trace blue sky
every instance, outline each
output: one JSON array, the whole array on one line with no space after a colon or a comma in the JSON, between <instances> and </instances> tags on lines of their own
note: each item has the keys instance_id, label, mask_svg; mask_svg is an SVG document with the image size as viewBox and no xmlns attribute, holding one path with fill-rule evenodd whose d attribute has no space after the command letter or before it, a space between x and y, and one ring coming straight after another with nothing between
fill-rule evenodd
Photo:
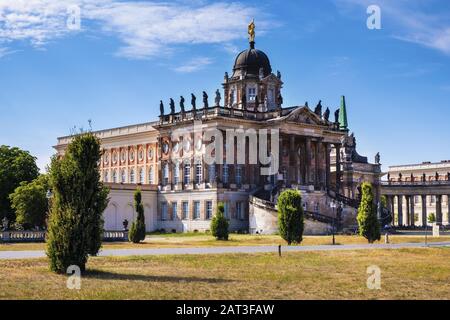
<instances>
[{"instance_id":1,"label":"blue sky","mask_svg":"<svg viewBox=\"0 0 450 320\"><path fill-rule=\"evenodd\" d=\"M253 17L256 23L256 47L268 53L273 69L282 71L284 106L301 105L307 100L312 107L321 99L324 106L333 110L338 107L341 94L346 96L350 129L356 133L359 153L372 159L376 152L380 151L384 170L389 165L450 159L450 78L450 1L424 0L367 1L363 0L285 1L241 1L232 2L184 1L171 2L100 0L0 0L0 143L26 149L36 156L41 169L48 163L58 136L67 135L74 126L86 128L91 118L94 130L156 120L159 110L159 99L165 101L205 90L211 95L221 84L225 70L230 72L237 52L248 47L246 26ZM369 30L366 24L367 16L366 9L373 3L381 8L381 30ZM81 30L67 28L66 21L74 5L78 5L81 15Z\"/></svg>"}]
</instances>

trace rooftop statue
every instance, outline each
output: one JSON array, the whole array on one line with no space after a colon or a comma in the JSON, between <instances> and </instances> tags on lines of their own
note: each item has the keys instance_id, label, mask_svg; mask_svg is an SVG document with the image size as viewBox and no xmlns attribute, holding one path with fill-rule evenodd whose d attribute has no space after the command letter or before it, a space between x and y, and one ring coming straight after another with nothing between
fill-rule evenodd
<instances>
[{"instance_id":1,"label":"rooftop statue","mask_svg":"<svg viewBox=\"0 0 450 320\"><path fill-rule=\"evenodd\" d=\"M185 100L183 96L180 96L180 105L181 113L185 113L185 105L184 107Z\"/></svg>"},{"instance_id":2,"label":"rooftop statue","mask_svg":"<svg viewBox=\"0 0 450 320\"><path fill-rule=\"evenodd\" d=\"M206 92L204 90L203 93L203 101L204 107L205 109L209 107L208 100L208 96Z\"/></svg>"},{"instance_id":3,"label":"rooftop statue","mask_svg":"<svg viewBox=\"0 0 450 320\"><path fill-rule=\"evenodd\" d=\"M161 99L160 102L160 115L163 116L164 114L164 105Z\"/></svg>"},{"instance_id":4,"label":"rooftop statue","mask_svg":"<svg viewBox=\"0 0 450 320\"><path fill-rule=\"evenodd\" d=\"M255 42L255 27L254 18L251 23L248 26L249 42Z\"/></svg>"},{"instance_id":5,"label":"rooftop statue","mask_svg":"<svg viewBox=\"0 0 450 320\"><path fill-rule=\"evenodd\" d=\"M328 122L329 120L330 112L330 108L329 110L328 106L323 115L324 120Z\"/></svg>"},{"instance_id":6,"label":"rooftop statue","mask_svg":"<svg viewBox=\"0 0 450 320\"><path fill-rule=\"evenodd\" d=\"M380 164L380 154L378 151L377 154L375 156L375 162L376 164Z\"/></svg>"},{"instance_id":7,"label":"rooftop statue","mask_svg":"<svg viewBox=\"0 0 450 320\"><path fill-rule=\"evenodd\" d=\"M171 114L175 114L175 104L173 99L171 97L170 100L170 108Z\"/></svg>"},{"instance_id":8,"label":"rooftop statue","mask_svg":"<svg viewBox=\"0 0 450 320\"><path fill-rule=\"evenodd\" d=\"M283 102L283 98L281 94L282 93L279 93L278 97L278 101L280 108L282 106Z\"/></svg>"},{"instance_id":9,"label":"rooftop statue","mask_svg":"<svg viewBox=\"0 0 450 320\"><path fill-rule=\"evenodd\" d=\"M215 100L215 104L216 106L220 106L221 96L219 89L217 89L216 92Z\"/></svg>"},{"instance_id":10,"label":"rooftop statue","mask_svg":"<svg viewBox=\"0 0 450 320\"><path fill-rule=\"evenodd\" d=\"M340 112L338 108L335 112L335 123L339 123L339 114Z\"/></svg>"},{"instance_id":11,"label":"rooftop statue","mask_svg":"<svg viewBox=\"0 0 450 320\"><path fill-rule=\"evenodd\" d=\"M315 109L314 113L320 117L322 116L322 108L321 101L320 99Z\"/></svg>"},{"instance_id":12,"label":"rooftop statue","mask_svg":"<svg viewBox=\"0 0 450 320\"><path fill-rule=\"evenodd\" d=\"M306 106L309 110L309 104L306 100L305 104L305 108Z\"/></svg>"},{"instance_id":13,"label":"rooftop statue","mask_svg":"<svg viewBox=\"0 0 450 320\"><path fill-rule=\"evenodd\" d=\"M281 72L279 71L277 71L277 78L281 80Z\"/></svg>"},{"instance_id":14,"label":"rooftop statue","mask_svg":"<svg viewBox=\"0 0 450 320\"><path fill-rule=\"evenodd\" d=\"M195 111L196 111L196 97L192 92L191 95L191 100L192 110Z\"/></svg>"}]
</instances>

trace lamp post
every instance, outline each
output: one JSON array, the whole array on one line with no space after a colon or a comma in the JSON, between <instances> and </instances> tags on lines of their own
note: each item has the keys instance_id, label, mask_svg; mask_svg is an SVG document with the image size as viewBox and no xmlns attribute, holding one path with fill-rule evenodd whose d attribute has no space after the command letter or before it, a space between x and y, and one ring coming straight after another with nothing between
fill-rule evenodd
<instances>
[{"instance_id":1,"label":"lamp post","mask_svg":"<svg viewBox=\"0 0 450 320\"><path fill-rule=\"evenodd\" d=\"M335 245L335 214L336 202L333 200L332 200L329 205L333 212L333 216L332 229L332 244Z\"/></svg>"}]
</instances>

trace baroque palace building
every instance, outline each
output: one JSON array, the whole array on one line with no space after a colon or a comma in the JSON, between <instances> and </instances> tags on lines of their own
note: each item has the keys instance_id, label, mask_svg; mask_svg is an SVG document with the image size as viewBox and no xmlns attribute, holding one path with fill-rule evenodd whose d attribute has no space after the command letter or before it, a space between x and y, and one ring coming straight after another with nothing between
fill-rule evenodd
<instances>
[{"instance_id":1,"label":"baroque palace building","mask_svg":"<svg viewBox=\"0 0 450 320\"><path fill-rule=\"evenodd\" d=\"M425 162L418 164L391 166L388 171L387 180L382 182L381 193L386 196L389 210L393 215L394 224L398 226L426 226L429 215L434 214L437 223L443 225L450 225L450 207L449 203L450 193L450 161L446 160L438 163Z\"/></svg>"},{"instance_id":2,"label":"baroque palace building","mask_svg":"<svg viewBox=\"0 0 450 320\"><path fill-rule=\"evenodd\" d=\"M101 170L103 182L111 188L109 205L104 214L106 230L121 230L124 218L130 222L135 219L133 204L133 192L138 187L142 189L147 231L162 230L169 232L205 231L210 229L210 221L220 201L224 203L226 216L230 222L230 229L234 231L269 233L276 231L276 214L275 205L278 194L284 189L291 188L301 190L305 209L307 233L324 233L337 223L346 226L354 225L360 185L364 180L374 184L378 199L381 173L378 155L374 165L356 152L356 140L353 134L349 134L345 98L341 97L341 106L330 116L330 109L323 110L320 101L313 111L308 105L284 107L282 93L283 82L280 71L274 74L268 56L263 52L255 48L253 29L249 27L250 46L236 57L231 75L225 72L222 94L218 89L210 106L207 93L203 92L201 104L192 93L189 111L185 106L185 97L180 97L177 110L172 98L166 111L162 100L160 104L160 116L157 121L94 132L101 140L103 151ZM57 151L62 156L71 136L58 138ZM219 161L208 163L205 157L212 143L215 147L211 153ZM266 144L265 156L271 161L263 163L257 156ZM225 138L230 131L236 135L228 145ZM214 137L206 137L209 131L217 133ZM275 172L267 170L276 164ZM223 152L216 147L224 145ZM223 142L218 134L223 133Z\"/></svg>"}]
</instances>

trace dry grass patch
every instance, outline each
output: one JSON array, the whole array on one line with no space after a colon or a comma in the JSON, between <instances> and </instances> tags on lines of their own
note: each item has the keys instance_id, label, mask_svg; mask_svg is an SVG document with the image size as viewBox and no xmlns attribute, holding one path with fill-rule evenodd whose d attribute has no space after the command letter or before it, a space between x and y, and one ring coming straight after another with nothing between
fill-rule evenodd
<instances>
[{"instance_id":1,"label":"dry grass patch","mask_svg":"<svg viewBox=\"0 0 450 320\"><path fill-rule=\"evenodd\" d=\"M285 253L281 259L275 254L233 254L211 255L159 256L116 258L90 258L88 265L89 272L82 278L82 289L78 291L66 289L66 276L50 273L45 259L0 261L1 272L0 277L0 298L5 299L406 299L450 299L450 249L440 248L427 249L377 250L321 252L307 252ZM369 265L378 265L382 271L382 290L369 290L366 286L367 275L366 270Z\"/></svg>"}]
</instances>

